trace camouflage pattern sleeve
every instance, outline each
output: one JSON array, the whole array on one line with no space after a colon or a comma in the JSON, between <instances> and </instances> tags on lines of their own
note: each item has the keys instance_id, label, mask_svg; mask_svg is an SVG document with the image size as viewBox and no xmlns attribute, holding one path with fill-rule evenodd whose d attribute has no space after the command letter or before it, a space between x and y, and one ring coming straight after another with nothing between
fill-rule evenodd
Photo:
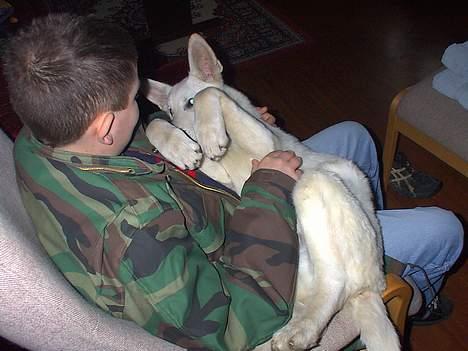
<instances>
[{"instance_id":1,"label":"camouflage pattern sleeve","mask_svg":"<svg viewBox=\"0 0 468 351\"><path fill-rule=\"evenodd\" d=\"M199 335L206 334L202 337L203 343L211 349L238 350L248 350L271 338L272 334L286 323L291 317L293 305L295 282L297 271L298 245L295 229L296 221L290 193L295 181L280 172L260 169L247 182L240 200L231 201L229 196L224 197L214 192L201 191L195 182L185 182L175 173L171 178L170 185L183 213L188 234L208 256L219 277L223 292L218 294L213 289L214 281L200 286L195 292L193 301L201 301L190 309L190 320L197 328ZM197 298L197 291L202 291L202 295Z\"/></svg>"},{"instance_id":2,"label":"camouflage pattern sleeve","mask_svg":"<svg viewBox=\"0 0 468 351\"><path fill-rule=\"evenodd\" d=\"M242 321L246 330L255 330L256 334L250 343L257 345L262 343L271 338L272 334L288 322L292 314L298 261L298 238L296 232L296 220L295 213L292 203L291 192L295 182L292 178L279 172L271 170L259 170L254 173L243 187L240 204L236 208L233 214L226 234L223 254L220 259L223 265L222 276L226 286L232 291L241 289L251 291L260 297L255 301L232 300L232 308L236 313L236 317ZM264 306L264 312L260 315L256 315L259 306Z\"/></svg>"}]
</instances>

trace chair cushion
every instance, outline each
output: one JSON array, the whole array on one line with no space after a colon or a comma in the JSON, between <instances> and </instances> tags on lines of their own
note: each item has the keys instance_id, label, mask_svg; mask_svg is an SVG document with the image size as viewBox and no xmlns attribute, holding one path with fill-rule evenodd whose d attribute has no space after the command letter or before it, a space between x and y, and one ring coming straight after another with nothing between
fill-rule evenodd
<instances>
[{"instance_id":1,"label":"chair cushion","mask_svg":"<svg viewBox=\"0 0 468 351\"><path fill-rule=\"evenodd\" d=\"M403 96L398 108L397 113L400 118L409 123L465 160L468 161L468 119L468 110L464 109L457 101L449 98L432 88L432 80L437 71L410 88L407 93Z\"/></svg>"},{"instance_id":2,"label":"chair cushion","mask_svg":"<svg viewBox=\"0 0 468 351\"><path fill-rule=\"evenodd\" d=\"M124 351L145 350L163 350L176 351L181 349L151 335L132 322L116 319L86 302L68 283L53 265L43 250L35 236L33 228L22 204L16 183L12 153L12 142L0 129L0 164L2 177L0 183L0 258L0 335L5 338L30 350L78 350L120 350Z\"/></svg>"}]
</instances>

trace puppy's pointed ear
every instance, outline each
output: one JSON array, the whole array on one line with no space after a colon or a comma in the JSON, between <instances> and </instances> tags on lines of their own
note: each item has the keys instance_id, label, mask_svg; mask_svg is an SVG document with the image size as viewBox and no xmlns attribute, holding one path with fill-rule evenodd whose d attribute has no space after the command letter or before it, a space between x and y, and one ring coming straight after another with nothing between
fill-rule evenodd
<instances>
[{"instance_id":1,"label":"puppy's pointed ear","mask_svg":"<svg viewBox=\"0 0 468 351\"><path fill-rule=\"evenodd\" d=\"M172 86L167 84L149 79L141 80L140 87L140 92L150 101L159 106L160 109L167 112L169 107L168 102L168 96Z\"/></svg>"},{"instance_id":2,"label":"puppy's pointed ear","mask_svg":"<svg viewBox=\"0 0 468 351\"><path fill-rule=\"evenodd\" d=\"M222 83L222 78L221 74L223 67L216 57L213 51L206 41L198 34L195 33L190 36L188 47L188 54L190 71L189 73L194 76L205 82L212 83Z\"/></svg>"}]
</instances>

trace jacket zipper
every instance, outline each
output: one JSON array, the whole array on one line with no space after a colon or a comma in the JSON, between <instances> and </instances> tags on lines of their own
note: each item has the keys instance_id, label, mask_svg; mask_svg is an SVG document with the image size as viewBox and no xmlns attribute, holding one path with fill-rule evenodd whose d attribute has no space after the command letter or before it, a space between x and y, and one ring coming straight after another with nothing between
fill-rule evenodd
<instances>
[{"instance_id":1,"label":"jacket zipper","mask_svg":"<svg viewBox=\"0 0 468 351\"><path fill-rule=\"evenodd\" d=\"M221 189L213 188L202 184L197 181L180 170L174 168L175 171L199 187L203 189L215 192L229 197L237 202L240 202L240 199L229 193ZM114 172L122 174L135 174L134 170L130 168L124 169L120 169L109 167L77 167L83 171L107 171Z\"/></svg>"},{"instance_id":2,"label":"jacket zipper","mask_svg":"<svg viewBox=\"0 0 468 351\"><path fill-rule=\"evenodd\" d=\"M229 193L221 189L213 188L202 184L193 178L189 176L180 170L179 170L175 168L174 170L178 173L182 175L196 185L206 190L212 191L223 195L227 195L229 197L233 199L238 203L240 202L240 199Z\"/></svg>"},{"instance_id":3,"label":"jacket zipper","mask_svg":"<svg viewBox=\"0 0 468 351\"><path fill-rule=\"evenodd\" d=\"M135 174L135 170L131 168L123 169L114 168L110 167L76 167L83 171L106 171L118 173L123 174Z\"/></svg>"}]
</instances>

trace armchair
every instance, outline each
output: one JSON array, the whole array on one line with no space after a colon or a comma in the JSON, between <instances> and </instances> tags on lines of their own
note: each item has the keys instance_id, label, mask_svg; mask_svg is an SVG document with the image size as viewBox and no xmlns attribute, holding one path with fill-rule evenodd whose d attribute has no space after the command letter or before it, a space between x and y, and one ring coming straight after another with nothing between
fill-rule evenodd
<instances>
[{"instance_id":1,"label":"armchair","mask_svg":"<svg viewBox=\"0 0 468 351\"><path fill-rule=\"evenodd\" d=\"M383 153L383 169L384 189L388 188L392 165L398 144L398 139L401 134L413 141L468 178L468 145L466 141L468 137L468 112L460 104L432 88L432 80L437 71L414 85L403 90L394 97L390 107L385 141Z\"/></svg>"}]
</instances>

